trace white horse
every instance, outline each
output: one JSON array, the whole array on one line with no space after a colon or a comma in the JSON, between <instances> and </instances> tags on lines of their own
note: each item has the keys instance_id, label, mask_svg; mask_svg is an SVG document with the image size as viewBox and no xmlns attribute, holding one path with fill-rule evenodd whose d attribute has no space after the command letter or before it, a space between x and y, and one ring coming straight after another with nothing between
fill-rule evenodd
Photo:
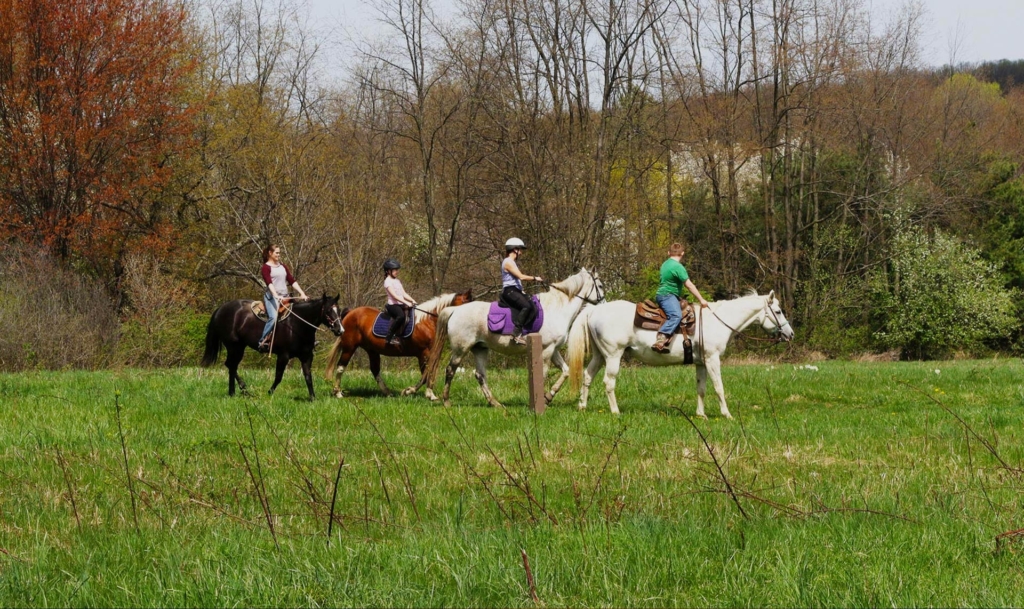
<instances>
[{"instance_id":1,"label":"white horse","mask_svg":"<svg viewBox=\"0 0 1024 609\"><path fill-rule=\"evenodd\" d=\"M437 323L437 329L425 378L432 378L436 371L445 340L449 337L451 345L451 358L446 370L443 398L445 405L450 405L449 395L451 383L465 355L471 351L476 359L476 377L489 404L496 407L503 406L493 396L486 379L486 367L490 349L505 354L526 354L526 347L512 343L512 336L489 332L487 318L490 302L475 301L441 311ZM551 285L549 290L538 295L543 311L544 319L539 334L542 340L543 368L545 375L552 363L560 368L561 374L545 397L549 403L568 377L569 369L558 350L564 344L573 321L585 305L604 302L604 289L596 274L585 268L561 282Z\"/></svg>"},{"instance_id":2,"label":"white horse","mask_svg":"<svg viewBox=\"0 0 1024 609\"><path fill-rule=\"evenodd\" d=\"M586 409L590 384L601 367L605 366L604 382L611 412L619 414L615 392L616 379L623 354L627 351L643 363L658 366L681 365L684 357L683 338L679 335L672 336L669 353L663 354L652 350L656 337L655 331L633 327L635 304L627 301L613 301L587 309L577 317L568 340L568 355L573 387L580 389L579 410ZM708 309L698 308L693 348L697 385L697 416L705 418L704 401L707 377L709 373L720 402L721 414L727 418L732 418L727 406L721 376L721 358L732 335L756 323L779 340L790 341L795 334L772 291L767 295L753 294L729 300L711 303ZM594 348L592 358L584 372L583 361L592 340Z\"/></svg>"}]
</instances>

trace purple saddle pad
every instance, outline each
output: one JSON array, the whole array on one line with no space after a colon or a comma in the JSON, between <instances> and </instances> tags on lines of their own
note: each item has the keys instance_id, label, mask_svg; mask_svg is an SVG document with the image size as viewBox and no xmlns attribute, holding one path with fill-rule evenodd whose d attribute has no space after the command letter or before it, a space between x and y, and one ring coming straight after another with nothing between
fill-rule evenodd
<instances>
[{"instance_id":1,"label":"purple saddle pad","mask_svg":"<svg viewBox=\"0 0 1024 609\"><path fill-rule=\"evenodd\" d=\"M489 332L499 333L505 335L511 335L514 329L513 314L513 310L509 308L501 307L498 302L491 302L487 318ZM534 333L539 331L543 325L544 317L543 309L537 296L530 296L537 309L537 314L533 323L528 327L524 329L524 333Z\"/></svg>"},{"instance_id":2,"label":"purple saddle pad","mask_svg":"<svg viewBox=\"0 0 1024 609\"><path fill-rule=\"evenodd\" d=\"M391 319L384 311L380 312L375 320L372 330L373 335L382 338L386 338L391 323ZM403 338L409 338L413 333L415 325L414 320L415 316L415 312L410 312L407 316L406 328L398 334Z\"/></svg>"}]
</instances>

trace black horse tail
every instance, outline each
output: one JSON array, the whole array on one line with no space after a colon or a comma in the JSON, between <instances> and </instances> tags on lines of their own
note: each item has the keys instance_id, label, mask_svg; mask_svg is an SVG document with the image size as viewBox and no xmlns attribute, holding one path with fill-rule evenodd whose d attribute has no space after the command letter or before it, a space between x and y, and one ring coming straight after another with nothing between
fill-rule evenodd
<instances>
[{"instance_id":1,"label":"black horse tail","mask_svg":"<svg viewBox=\"0 0 1024 609\"><path fill-rule=\"evenodd\" d=\"M216 362L221 348L221 341L215 326L216 312L212 315L208 326L205 344L205 351L202 359L200 365L204 367L208 367Z\"/></svg>"},{"instance_id":2,"label":"black horse tail","mask_svg":"<svg viewBox=\"0 0 1024 609\"><path fill-rule=\"evenodd\" d=\"M328 382L334 382L336 373L336 368L344 350L343 345L344 334L336 338L335 342L328 356L327 364L325 373L325 377ZM340 316L344 328L344 319L351 309L347 307L343 309Z\"/></svg>"}]
</instances>

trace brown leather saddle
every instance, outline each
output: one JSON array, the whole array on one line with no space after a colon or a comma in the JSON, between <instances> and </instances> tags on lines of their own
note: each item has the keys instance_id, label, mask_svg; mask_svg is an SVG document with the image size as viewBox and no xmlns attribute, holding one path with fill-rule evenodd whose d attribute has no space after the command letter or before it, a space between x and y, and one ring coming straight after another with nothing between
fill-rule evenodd
<instances>
[{"instance_id":1,"label":"brown leather saddle","mask_svg":"<svg viewBox=\"0 0 1024 609\"><path fill-rule=\"evenodd\" d=\"M252 313L260 320L264 322L268 321L265 306L263 302L258 300L255 300L250 302L249 306ZM282 321L290 315L292 307L292 303L279 305L278 312L278 322Z\"/></svg>"},{"instance_id":2,"label":"brown leather saddle","mask_svg":"<svg viewBox=\"0 0 1024 609\"><path fill-rule=\"evenodd\" d=\"M658 331L667 319L665 312L655 301L648 299L637 303L634 318L634 326L642 329ZM682 320L673 334L683 333L685 337L694 337L696 322L695 309L692 304L680 298L680 304L682 311Z\"/></svg>"}]
</instances>

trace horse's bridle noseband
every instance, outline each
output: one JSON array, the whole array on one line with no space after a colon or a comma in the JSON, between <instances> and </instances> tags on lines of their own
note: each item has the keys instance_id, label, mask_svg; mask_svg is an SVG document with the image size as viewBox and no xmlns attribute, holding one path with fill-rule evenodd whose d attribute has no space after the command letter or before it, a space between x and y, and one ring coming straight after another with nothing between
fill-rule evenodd
<instances>
[{"instance_id":1,"label":"horse's bridle noseband","mask_svg":"<svg viewBox=\"0 0 1024 609\"><path fill-rule=\"evenodd\" d=\"M775 326L773 334L773 338L779 341L783 340L781 337L782 331L785 326L789 326L793 328L787 318L786 324L781 324L777 315L771 306L771 302L766 298L765 304L765 308L770 314Z\"/></svg>"}]
</instances>

